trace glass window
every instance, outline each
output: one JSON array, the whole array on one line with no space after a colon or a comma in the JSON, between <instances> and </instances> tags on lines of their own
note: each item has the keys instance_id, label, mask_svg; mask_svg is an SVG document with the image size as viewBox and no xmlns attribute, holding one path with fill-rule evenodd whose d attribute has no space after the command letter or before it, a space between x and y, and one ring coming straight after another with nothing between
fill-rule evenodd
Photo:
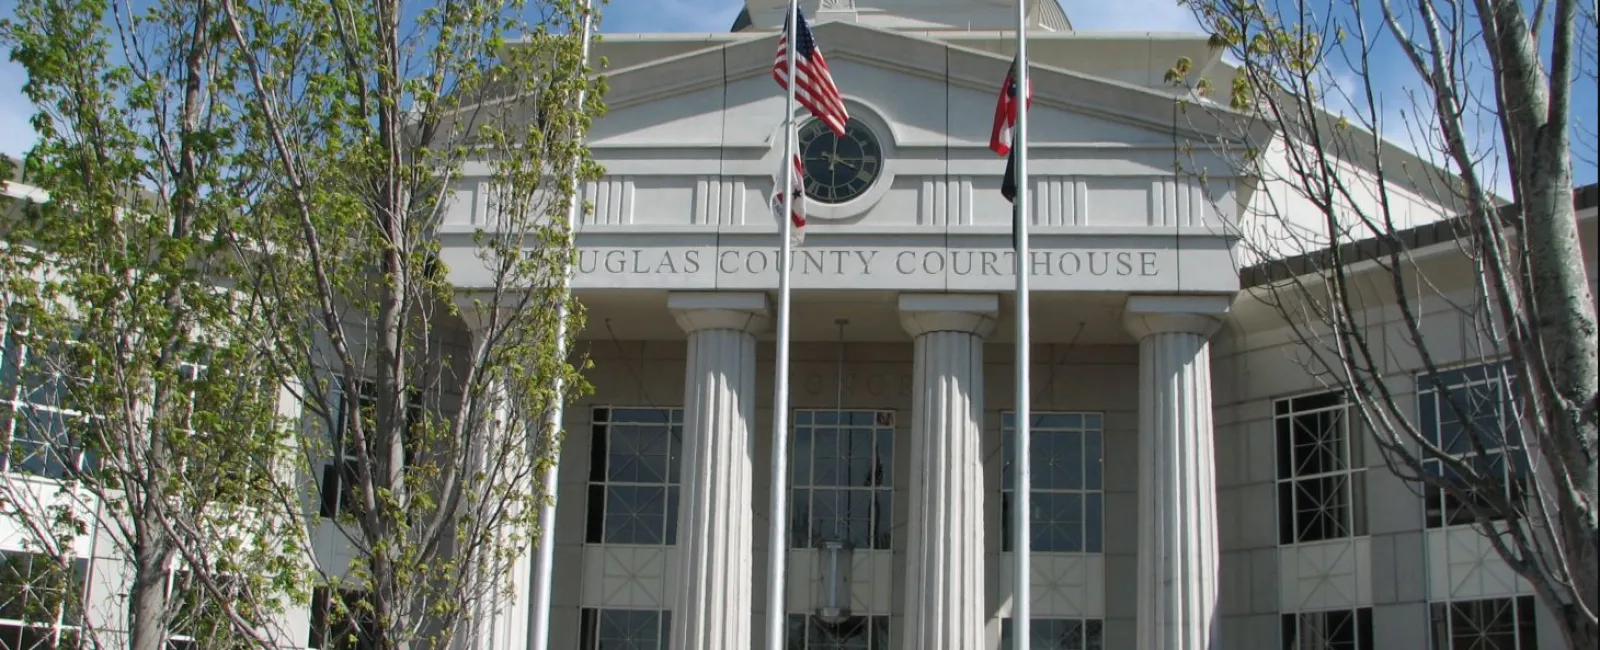
<instances>
[{"instance_id":1,"label":"glass window","mask_svg":"<svg viewBox=\"0 0 1600 650\"><path fill-rule=\"evenodd\" d=\"M372 650L375 646L373 639L376 622L370 608L366 604L367 596L364 591L348 589L331 590L323 585L314 589L311 607L311 617L308 647L318 650Z\"/></svg>"},{"instance_id":2,"label":"glass window","mask_svg":"<svg viewBox=\"0 0 1600 650\"><path fill-rule=\"evenodd\" d=\"M1031 549L1036 552L1102 553L1103 521L1103 474L1102 416L1097 413L1044 413L1033 413L1030 430L1031 512ZM1013 551L1012 501L1016 480L1013 467L1015 455L1015 415L1009 412L1002 414L1003 454L1003 478L1001 498L1001 529L1002 551Z\"/></svg>"},{"instance_id":3,"label":"glass window","mask_svg":"<svg viewBox=\"0 0 1600 650\"><path fill-rule=\"evenodd\" d=\"M77 647L81 615L82 590L87 572L87 561L76 560L65 570L45 555L13 551L0 552L0 649L48 649Z\"/></svg>"},{"instance_id":4,"label":"glass window","mask_svg":"<svg viewBox=\"0 0 1600 650\"><path fill-rule=\"evenodd\" d=\"M1455 459L1470 466L1481 475L1497 477L1507 498L1515 499L1520 491L1515 488L1530 472L1526 453L1522 451L1515 408L1515 383L1502 364L1487 364L1440 372L1436 378L1424 375L1418 377L1418 423L1427 439ZM1481 498L1472 503L1462 500L1459 489L1456 494L1442 488L1425 487L1426 525L1431 528L1473 524L1476 520L1472 506L1487 507L1487 501ZM1465 486L1457 471L1437 458L1423 460L1425 470L1456 485ZM1497 518L1504 513L1487 513L1490 518ZM1508 448L1512 464L1507 466Z\"/></svg>"},{"instance_id":5,"label":"glass window","mask_svg":"<svg viewBox=\"0 0 1600 650\"><path fill-rule=\"evenodd\" d=\"M1530 595L1511 598L1491 599L1431 604L1433 650L1537 650L1534 598Z\"/></svg>"},{"instance_id":6,"label":"glass window","mask_svg":"<svg viewBox=\"0 0 1600 650\"><path fill-rule=\"evenodd\" d=\"M1348 412L1342 393L1328 392L1275 401L1274 420L1277 455L1277 492L1280 544L1286 545L1366 535L1365 499L1365 466L1361 454L1361 443L1350 435Z\"/></svg>"},{"instance_id":7,"label":"glass window","mask_svg":"<svg viewBox=\"0 0 1600 650\"><path fill-rule=\"evenodd\" d=\"M177 606L168 627L167 650L243 650L253 645L246 640L236 638L226 612L199 578L187 570L178 570L170 574L168 584L168 596ZM249 616L247 601L238 597L244 593L245 586L231 576L219 575L214 577L220 590L236 599L240 615Z\"/></svg>"},{"instance_id":8,"label":"glass window","mask_svg":"<svg viewBox=\"0 0 1600 650\"><path fill-rule=\"evenodd\" d=\"M892 648L889 629L889 617L884 615L860 615L848 617L836 623L829 622L815 615L789 614L787 621L787 650L888 650Z\"/></svg>"},{"instance_id":9,"label":"glass window","mask_svg":"<svg viewBox=\"0 0 1600 650\"><path fill-rule=\"evenodd\" d=\"M643 545L674 545L676 541L682 438L683 409L617 408L594 408L586 542Z\"/></svg>"},{"instance_id":10,"label":"glass window","mask_svg":"<svg viewBox=\"0 0 1600 650\"><path fill-rule=\"evenodd\" d=\"M796 410L791 459L792 492L791 545L795 548L813 548L825 540L844 541L859 549L890 549L892 540L892 508L894 415L892 411L862 410L856 411Z\"/></svg>"},{"instance_id":11,"label":"glass window","mask_svg":"<svg viewBox=\"0 0 1600 650\"><path fill-rule=\"evenodd\" d=\"M1029 627L1030 642L1026 650L1103 650L1103 621L1098 619L1052 618L1032 617ZM1015 633L1012 618L1002 618L1001 645L1002 650L1015 650Z\"/></svg>"},{"instance_id":12,"label":"glass window","mask_svg":"<svg viewBox=\"0 0 1600 650\"><path fill-rule=\"evenodd\" d=\"M359 486L358 473L358 450L355 445L355 438L347 429L348 409L356 408L363 423L363 429L370 436L375 429L376 387L375 382L363 380L357 383L355 390L341 389L337 395L339 410L330 443L338 452L338 457L324 464L321 482L321 515L328 518L353 514L360 500L356 490ZM423 420L423 408L420 391L414 389L409 392L406 414L408 430ZM409 464L413 457L408 447L406 462ZM368 440L369 449L373 441Z\"/></svg>"},{"instance_id":13,"label":"glass window","mask_svg":"<svg viewBox=\"0 0 1600 650\"><path fill-rule=\"evenodd\" d=\"M1282 615L1282 650L1373 650L1374 646L1371 608L1359 608L1351 610L1337 610L1286 614Z\"/></svg>"},{"instance_id":14,"label":"glass window","mask_svg":"<svg viewBox=\"0 0 1600 650\"><path fill-rule=\"evenodd\" d=\"M581 612L580 645L581 650L664 650L668 649L670 630L670 612L657 610L583 608Z\"/></svg>"},{"instance_id":15,"label":"glass window","mask_svg":"<svg viewBox=\"0 0 1600 650\"><path fill-rule=\"evenodd\" d=\"M93 463L85 451L85 442L93 425L91 417L82 407L90 373L86 362L72 354L72 342L40 340L26 329L21 318L12 316L1 323L0 364L0 440L8 444L0 445L0 469L51 478L68 478Z\"/></svg>"}]
</instances>

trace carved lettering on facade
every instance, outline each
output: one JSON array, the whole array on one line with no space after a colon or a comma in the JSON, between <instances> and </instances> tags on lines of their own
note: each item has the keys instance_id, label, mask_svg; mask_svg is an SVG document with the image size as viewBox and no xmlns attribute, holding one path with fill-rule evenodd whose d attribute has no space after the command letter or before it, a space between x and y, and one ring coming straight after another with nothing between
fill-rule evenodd
<instances>
[{"instance_id":1,"label":"carved lettering on facade","mask_svg":"<svg viewBox=\"0 0 1600 650\"><path fill-rule=\"evenodd\" d=\"M842 392L840 388L840 378L835 372L813 371L805 374L799 384L807 396L830 398L840 393L858 399L864 396L872 398L884 398L905 400L912 398L913 378L910 373L897 373L846 371L843 377Z\"/></svg>"},{"instance_id":2,"label":"carved lettering on facade","mask_svg":"<svg viewBox=\"0 0 1600 650\"><path fill-rule=\"evenodd\" d=\"M1013 275L1014 251L823 249L799 249L792 254L791 276L875 277L880 276L957 276L1000 277ZM717 273L734 276L757 276L777 269L778 251L760 248L708 250L699 249L591 248L580 251L578 269L580 275L696 275L710 266ZM1120 250L1050 250L1030 252L1031 276L1156 278L1163 275L1157 252Z\"/></svg>"}]
</instances>

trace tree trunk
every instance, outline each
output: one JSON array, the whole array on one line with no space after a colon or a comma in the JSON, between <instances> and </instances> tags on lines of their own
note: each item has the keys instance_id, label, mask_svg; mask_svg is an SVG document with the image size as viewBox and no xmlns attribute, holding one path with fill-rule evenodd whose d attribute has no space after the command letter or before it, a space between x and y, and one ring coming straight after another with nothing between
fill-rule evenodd
<instances>
[{"instance_id":1,"label":"tree trunk","mask_svg":"<svg viewBox=\"0 0 1600 650\"><path fill-rule=\"evenodd\" d=\"M1549 389L1534 391L1541 399L1548 429L1539 451L1555 467L1556 529L1577 603L1551 603L1570 648L1592 648L1599 641L1592 612L1600 603L1600 532L1597 528L1597 401L1600 397L1600 348L1592 290L1588 283L1574 208L1568 126L1569 68L1575 10L1574 0L1559 0L1556 5L1549 76L1537 65L1538 50L1517 6L1498 5L1491 52L1499 70L1508 111L1505 118L1513 134L1525 134L1514 170L1522 212L1534 322L1533 350L1527 350L1530 366L1548 372ZM1536 382L1537 373L1525 372L1524 377Z\"/></svg>"},{"instance_id":2,"label":"tree trunk","mask_svg":"<svg viewBox=\"0 0 1600 650\"><path fill-rule=\"evenodd\" d=\"M163 528L148 505L135 513L139 521L135 522L138 539L133 550L134 561L133 580L128 598L129 630L129 650L165 650L167 639L165 620L168 599L167 586L168 564L171 558Z\"/></svg>"}]
</instances>

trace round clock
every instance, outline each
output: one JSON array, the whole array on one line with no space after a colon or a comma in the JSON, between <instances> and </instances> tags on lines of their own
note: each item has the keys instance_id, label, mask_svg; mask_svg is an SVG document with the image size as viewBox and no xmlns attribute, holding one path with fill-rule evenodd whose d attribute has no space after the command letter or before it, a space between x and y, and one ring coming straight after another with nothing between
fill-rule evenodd
<instances>
[{"instance_id":1,"label":"round clock","mask_svg":"<svg viewBox=\"0 0 1600 650\"><path fill-rule=\"evenodd\" d=\"M798 148L804 169L806 194L809 199L831 204L843 203L859 197L873 185L882 171L883 161L882 149L876 135L864 124L854 119L847 121L844 137L840 137L826 124L818 120L812 120L801 127L798 133Z\"/></svg>"}]
</instances>

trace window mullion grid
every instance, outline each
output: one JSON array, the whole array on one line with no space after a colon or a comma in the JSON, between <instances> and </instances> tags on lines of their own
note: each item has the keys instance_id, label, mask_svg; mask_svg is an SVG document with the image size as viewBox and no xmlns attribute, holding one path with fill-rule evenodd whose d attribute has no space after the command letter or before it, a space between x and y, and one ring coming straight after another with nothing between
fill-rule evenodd
<instances>
[{"instance_id":1,"label":"window mullion grid","mask_svg":"<svg viewBox=\"0 0 1600 650\"><path fill-rule=\"evenodd\" d=\"M606 450L605 469L598 479L589 481L589 486L599 486L603 501L600 517L600 543L620 543L632 545L663 546L673 546L671 530L675 523L671 520L672 502L676 488L680 485L681 477L674 477L674 465L680 460L673 454L673 433L675 428L681 426L681 417L677 416L679 409L659 409L664 416L662 422L641 422L616 419L621 408L610 408L607 420L603 424ZM609 537L611 529L608 523L614 512L612 503L613 495L612 488L649 488L660 489L660 513L662 525L658 532L659 541L645 544L636 541L622 542L612 542ZM654 482L617 480L610 477L613 467L620 459L617 451L619 447L614 436L618 431L618 426L641 428L651 428L659 426L665 448L665 458L662 481ZM638 449L632 448L629 452L638 456Z\"/></svg>"},{"instance_id":2,"label":"window mullion grid","mask_svg":"<svg viewBox=\"0 0 1600 650\"><path fill-rule=\"evenodd\" d=\"M1507 451L1506 445L1510 440L1507 432L1512 416L1505 407L1510 403L1509 378L1496 373L1488 377L1470 379L1440 386L1432 386L1418 393L1431 399L1426 407L1433 410L1435 444L1447 451L1452 447L1452 440L1447 438L1444 423L1445 414L1455 415L1455 408L1444 402L1449 399L1453 405L1463 399L1469 402L1463 407L1470 411L1473 391L1486 386L1497 385L1499 389L1496 402L1496 422L1500 429L1501 446L1494 448L1485 448L1482 454L1475 448L1447 456L1452 460L1464 463L1483 462L1485 466L1498 460L1501 464L1503 498L1511 498L1511 468L1507 465L1515 460ZM1455 500L1444 487L1427 487L1437 493L1440 509L1437 519L1424 522L1427 527L1445 528L1472 524L1452 524L1453 512L1464 509L1471 515L1471 506ZM1442 458L1430 458L1423 461L1424 468L1433 467L1438 476L1443 477L1451 470ZM1467 423L1457 422L1462 429L1455 435L1472 436Z\"/></svg>"},{"instance_id":3,"label":"window mullion grid","mask_svg":"<svg viewBox=\"0 0 1600 650\"><path fill-rule=\"evenodd\" d=\"M1366 469L1354 467L1348 412L1348 405L1341 400L1338 404L1291 411L1273 417L1275 428L1280 421L1287 421L1290 428L1289 440L1285 441L1275 433L1277 444L1288 444L1289 477L1277 478L1276 483L1281 486L1287 484L1291 501L1289 511L1293 536L1289 542L1279 544L1289 546L1310 542L1355 537L1355 501L1354 484L1358 473ZM1333 468L1317 472L1302 473L1302 459L1296 456L1295 428L1305 426L1301 419L1319 416L1325 414L1337 415L1336 433L1339 439L1332 447L1336 455ZM1302 521L1301 514L1309 511L1302 507L1302 486L1326 479L1339 480L1338 490L1342 500L1332 505L1338 509L1338 513L1327 513L1328 504L1314 504L1317 511L1310 521ZM1308 531L1306 524L1315 523L1319 517L1330 515L1340 528L1337 535L1306 539L1312 531ZM1283 489L1276 491L1282 499ZM1287 398L1279 401L1291 401L1296 398Z\"/></svg>"},{"instance_id":4,"label":"window mullion grid","mask_svg":"<svg viewBox=\"0 0 1600 650\"><path fill-rule=\"evenodd\" d=\"M47 630L53 642L59 642L64 632L77 632L80 626L68 624L65 618L69 604L68 599L74 590L75 571L69 570L67 574L62 576L59 584L49 584L49 590L39 588L38 583L42 572L36 567L50 562L47 556L23 551L0 551L0 558L7 559L6 554L22 554L28 556L26 575L16 576L24 581L23 587L28 595L23 604L27 606L48 590L47 597L57 599L56 605L53 609L51 619L47 621L31 621L24 619L0 619L0 625L12 625L22 629ZM24 598L23 594L13 594L13 598ZM43 571L53 571L56 567L46 567Z\"/></svg>"},{"instance_id":5,"label":"window mullion grid","mask_svg":"<svg viewBox=\"0 0 1600 650\"><path fill-rule=\"evenodd\" d=\"M9 470L12 464L10 460L20 438L27 447L32 447L44 464L42 476L50 478L67 478L51 475L49 466L51 458L59 457L66 473L81 469L84 452L81 445L66 444L64 450L57 447L71 438L71 434L64 429L58 433L53 427L36 424L41 421L66 427L73 426L74 421L87 422L91 416L77 410L63 408L58 405L32 401L25 398L23 393L27 369L33 361L32 354L35 345L25 339L18 339L15 374L17 379L10 396L11 428L6 452L0 455L9 461L3 468ZM70 377L62 377L59 381L70 391ZM29 427L40 427L42 431L31 431ZM26 337L29 332L21 331L19 336ZM76 342L69 341L64 345L71 345ZM61 395L57 395L58 400L65 398ZM55 381L52 377L44 381Z\"/></svg>"},{"instance_id":6,"label":"window mullion grid","mask_svg":"<svg viewBox=\"0 0 1600 650\"><path fill-rule=\"evenodd\" d=\"M1091 434L1100 435L1103 430L1088 425L1087 413L1045 412L1036 416L1065 415L1078 415L1081 419L1078 426L1052 426L1037 422L1031 427L1034 437L1030 439L1030 448L1049 441L1051 437L1074 433L1078 435L1076 451L1078 458L1078 487L1037 487L1037 481L1030 491L1030 497L1062 495L1077 495L1079 520L1075 523L1078 544L1076 550L1042 550L1034 548L1029 540L1031 553L1090 553L1090 497L1104 494L1104 477L1100 477L1101 485L1096 489L1088 485L1089 464L1103 458L1105 444L1102 436L1096 447L1100 457L1090 458L1088 439ZM1002 436L1004 443L1008 443L1012 454L1004 454L1007 444L1002 444L1003 454L1008 456L1002 459L1002 466L1009 466L1016 447L1014 422L1008 426L1002 418ZM1016 478L1014 472L1010 481L1003 481L1001 488L1002 499L1010 498L1012 517L1019 516L1015 508ZM1035 531L1046 530L1053 520L1035 520L1030 528ZM1103 531L1104 506L1103 501L1100 510L1101 524L1098 528ZM1007 524L1001 535L1010 535L1013 527ZM1016 551L1018 540L1011 539L1010 552ZM1042 503L1045 499L1033 498L1033 504Z\"/></svg>"},{"instance_id":7,"label":"window mullion grid","mask_svg":"<svg viewBox=\"0 0 1600 650\"><path fill-rule=\"evenodd\" d=\"M1504 597L1470 600L1436 601L1431 604L1435 612L1434 621L1442 614L1443 630L1430 625L1430 635L1443 634L1445 639L1433 639L1434 647L1453 648L1465 639L1471 647L1487 650L1534 650L1537 645L1537 626L1524 627L1523 622L1532 622L1531 615L1523 611L1534 604L1534 597L1526 595L1512 595ZM1495 632L1510 632L1511 646L1501 646L1493 641ZM1495 614L1502 614L1508 619L1509 629L1501 630Z\"/></svg>"},{"instance_id":8,"label":"window mullion grid","mask_svg":"<svg viewBox=\"0 0 1600 650\"><path fill-rule=\"evenodd\" d=\"M8 386L0 386L7 393L3 396L8 410L3 427L0 431L6 444L5 448L0 449L0 471L10 471L16 440L16 434L19 410L21 406L22 367L24 355L22 344L17 342L15 357L8 355L3 343L11 340L12 331L0 325L0 372L10 372L17 377L17 382ZM12 364L16 366L7 370L4 366Z\"/></svg>"},{"instance_id":9,"label":"window mullion grid","mask_svg":"<svg viewBox=\"0 0 1600 650\"><path fill-rule=\"evenodd\" d=\"M853 495L864 494L867 498L867 516L865 521L867 542L862 550L878 549L877 533L883 517L888 516L877 509L878 499L882 494L893 490L892 469L893 449L879 450L878 436L886 430L892 432L892 425L880 424L882 410L813 410L803 424L795 424L796 431L807 430L809 442L806 476L799 476L793 473L800 449L792 449L789 468L793 479L790 486L791 510L801 503L805 505L807 531L803 546L794 546L796 531L790 531L791 548L810 548L816 541L816 497L819 492L833 495L832 517L835 522L852 526L850 506ZM874 471L880 452L888 455L882 460L890 465L891 478L886 484L874 480L870 485L855 485L847 481L835 480L833 484L819 485L816 479L819 461L838 462L839 458L847 460L842 467L835 466L835 475L849 469L851 444L856 434L866 434L869 442L866 460L869 464L869 472ZM818 449L816 431L829 428L834 432L832 449ZM816 413L836 413L833 424L821 424L816 421ZM850 416L863 413L872 414L871 424L856 424ZM795 436L790 445L797 445L799 436Z\"/></svg>"}]
</instances>

